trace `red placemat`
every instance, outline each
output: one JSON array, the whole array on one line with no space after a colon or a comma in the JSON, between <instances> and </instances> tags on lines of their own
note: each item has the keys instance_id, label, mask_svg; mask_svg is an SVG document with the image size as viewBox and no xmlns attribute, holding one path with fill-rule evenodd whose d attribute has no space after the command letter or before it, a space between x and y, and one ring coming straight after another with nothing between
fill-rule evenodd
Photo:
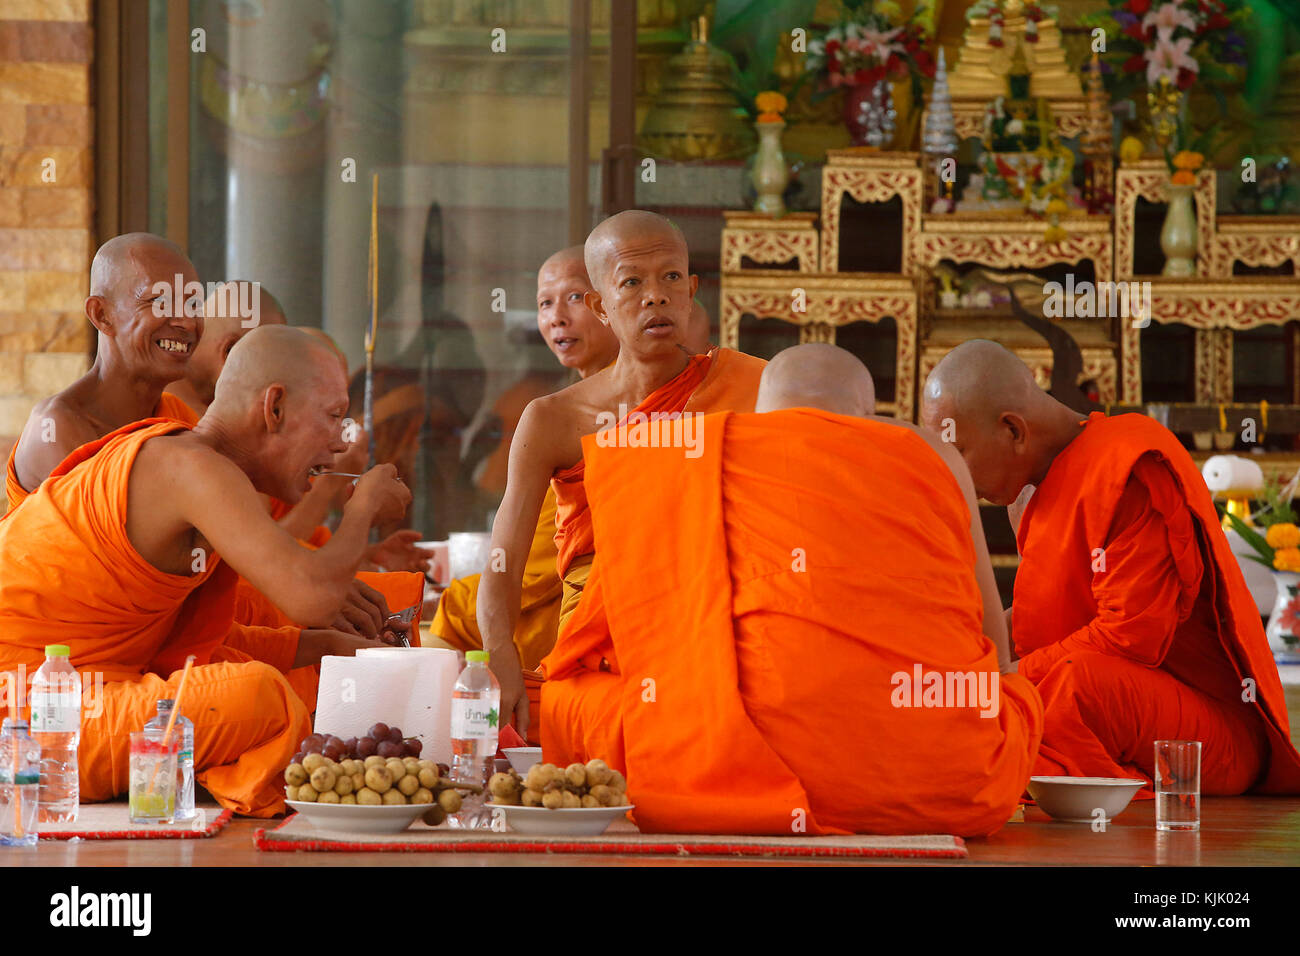
<instances>
[{"instance_id":1,"label":"red placemat","mask_svg":"<svg viewBox=\"0 0 1300 956\"><path fill-rule=\"evenodd\" d=\"M106 803L82 804L79 808L77 821L67 823L44 823L39 826L40 840L67 840L75 838L86 840L192 839L212 837L222 830L233 816L232 812L215 804L198 806L199 814L195 819L181 823L169 824L136 825L129 822L129 807L125 800Z\"/></svg>"}]
</instances>

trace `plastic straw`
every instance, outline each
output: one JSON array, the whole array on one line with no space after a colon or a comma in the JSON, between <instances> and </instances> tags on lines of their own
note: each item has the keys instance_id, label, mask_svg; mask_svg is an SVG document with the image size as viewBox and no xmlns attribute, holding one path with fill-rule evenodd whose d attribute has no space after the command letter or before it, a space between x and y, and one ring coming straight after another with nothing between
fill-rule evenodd
<instances>
[{"instance_id":1,"label":"plastic straw","mask_svg":"<svg viewBox=\"0 0 1300 956\"><path fill-rule=\"evenodd\" d=\"M178 686L169 720L164 733L162 743L164 751L168 748L172 732L181 706L183 693L187 679L195 659L195 655L189 655L186 660L181 679ZM155 762L149 785L146 792L146 796L151 796L153 792L159 767L159 762Z\"/></svg>"}]
</instances>

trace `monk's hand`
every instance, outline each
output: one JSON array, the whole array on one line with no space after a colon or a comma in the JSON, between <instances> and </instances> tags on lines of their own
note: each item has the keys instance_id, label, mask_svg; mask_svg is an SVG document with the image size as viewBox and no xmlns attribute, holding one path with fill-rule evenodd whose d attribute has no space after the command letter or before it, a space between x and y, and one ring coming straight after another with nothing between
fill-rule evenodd
<instances>
[{"instance_id":1,"label":"monk's hand","mask_svg":"<svg viewBox=\"0 0 1300 956\"><path fill-rule=\"evenodd\" d=\"M317 665L323 656L354 656L357 650L364 648L387 646L385 642L374 638L368 638L346 633L333 628L321 628L317 629L303 629L300 634L298 648L293 668Z\"/></svg>"},{"instance_id":2,"label":"monk's hand","mask_svg":"<svg viewBox=\"0 0 1300 956\"><path fill-rule=\"evenodd\" d=\"M397 531L378 544L368 547L365 553L364 560L387 571L413 571L423 573L429 570L431 554L416 547L415 542L421 539L420 532L410 529Z\"/></svg>"},{"instance_id":3,"label":"monk's hand","mask_svg":"<svg viewBox=\"0 0 1300 956\"><path fill-rule=\"evenodd\" d=\"M412 499L411 491L399 479L397 470L391 463L381 463L367 471L357 482L350 504L355 505L359 503L371 512L372 524L402 520Z\"/></svg>"},{"instance_id":4,"label":"monk's hand","mask_svg":"<svg viewBox=\"0 0 1300 956\"><path fill-rule=\"evenodd\" d=\"M365 584L356 578L350 584L345 602L332 626L337 630L349 635L373 639L381 636L390 613L383 594Z\"/></svg>"},{"instance_id":5,"label":"monk's hand","mask_svg":"<svg viewBox=\"0 0 1300 956\"><path fill-rule=\"evenodd\" d=\"M500 714L505 715L513 714L515 728L520 735L526 737L529 723L529 702L524 686L523 673L517 650L512 641L507 645L490 651L489 666L497 678L500 686Z\"/></svg>"}]
</instances>

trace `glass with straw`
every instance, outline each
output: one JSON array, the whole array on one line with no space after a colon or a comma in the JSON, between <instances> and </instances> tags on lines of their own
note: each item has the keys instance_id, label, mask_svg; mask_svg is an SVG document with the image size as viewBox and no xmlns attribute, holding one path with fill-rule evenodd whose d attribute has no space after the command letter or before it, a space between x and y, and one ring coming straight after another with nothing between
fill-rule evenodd
<instances>
[{"instance_id":1,"label":"glass with straw","mask_svg":"<svg viewBox=\"0 0 1300 956\"><path fill-rule=\"evenodd\" d=\"M195 658L192 654L187 658L177 690L171 716L163 732L145 730L130 733L129 794L130 821L134 824L170 824L174 822L177 792L177 761L181 744L181 735L175 731L176 716L179 712L186 682Z\"/></svg>"}]
</instances>

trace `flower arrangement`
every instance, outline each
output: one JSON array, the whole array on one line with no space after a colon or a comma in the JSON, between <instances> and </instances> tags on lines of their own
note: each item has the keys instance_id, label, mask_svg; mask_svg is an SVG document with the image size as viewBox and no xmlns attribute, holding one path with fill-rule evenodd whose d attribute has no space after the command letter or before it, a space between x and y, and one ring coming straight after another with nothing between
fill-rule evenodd
<instances>
[{"instance_id":1,"label":"flower arrangement","mask_svg":"<svg viewBox=\"0 0 1300 956\"><path fill-rule=\"evenodd\" d=\"M1000 48L1005 46L1005 18L999 0L979 0L967 9L966 16L968 22L975 19L987 19L989 23L988 41L990 46ZM1023 6L1023 15L1026 20L1024 38L1026 43L1037 43L1039 39L1039 23L1045 19L1057 20L1058 12L1056 7L1048 5L1040 5L1031 1Z\"/></svg>"},{"instance_id":2,"label":"flower arrangement","mask_svg":"<svg viewBox=\"0 0 1300 956\"><path fill-rule=\"evenodd\" d=\"M1189 90L1198 80L1222 85L1233 77L1227 66L1245 66L1246 40L1241 27L1250 14L1244 0L1107 0L1110 10L1083 18L1082 25L1106 29L1106 59L1111 69L1112 96L1129 96L1142 82L1153 88L1163 76L1179 90Z\"/></svg>"},{"instance_id":3,"label":"flower arrangement","mask_svg":"<svg viewBox=\"0 0 1300 956\"><path fill-rule=\"evenodd\" d=\"M787 98L778 91L768 90L758 94L755 98L755 106L758 114L756 119L757 123L772 123L783 122L783 115L788 105Z\"/></svg>"},{"instance_id":4,"label":"flower arrangement","mask_svg":"<svg viewBox=\"0 0 1300 956\"><path fill-rule=\"evenodd\" d=\"M1300 528L1291 498L1293 490L1291 483L1274 480L1265 482L1262 497L1264 506L1251 517L1264 530L1263 534L1236 515L1228 511L1227 516L1233 527L1256 553L1247 557L1274 571L1300 572Z\"/></svg>"},{"instance_id":5,"label":"flower arrangement","mask_svg":"<svg viewBox=\"0 0 1300 956\"><path fill-rule=\"evenodd\" d=\"M918 91L921 76L933 77L935 62L924 46L927 32L916 15L901 24L901 10L893 0L862 1L842 0L844 19L808 43L807 71L820 77L827 88L847 86L873 86L882 80L897 81L911 77Z\"/></svg>"},{"instance_id":6,"label":"flower arrangement","mask_svg":"<svg viewBox=\"0 0 1300 956\"><path fill-rule=\"evenodd\" d=\"M1204 166L1205 158L1201 153L1189 150L1181 150L1172 156L1169 162L1172 174L1171 181L1174 185L1195 185L1196 179L1196 172Z\"/></svg>"}]
</instances>

